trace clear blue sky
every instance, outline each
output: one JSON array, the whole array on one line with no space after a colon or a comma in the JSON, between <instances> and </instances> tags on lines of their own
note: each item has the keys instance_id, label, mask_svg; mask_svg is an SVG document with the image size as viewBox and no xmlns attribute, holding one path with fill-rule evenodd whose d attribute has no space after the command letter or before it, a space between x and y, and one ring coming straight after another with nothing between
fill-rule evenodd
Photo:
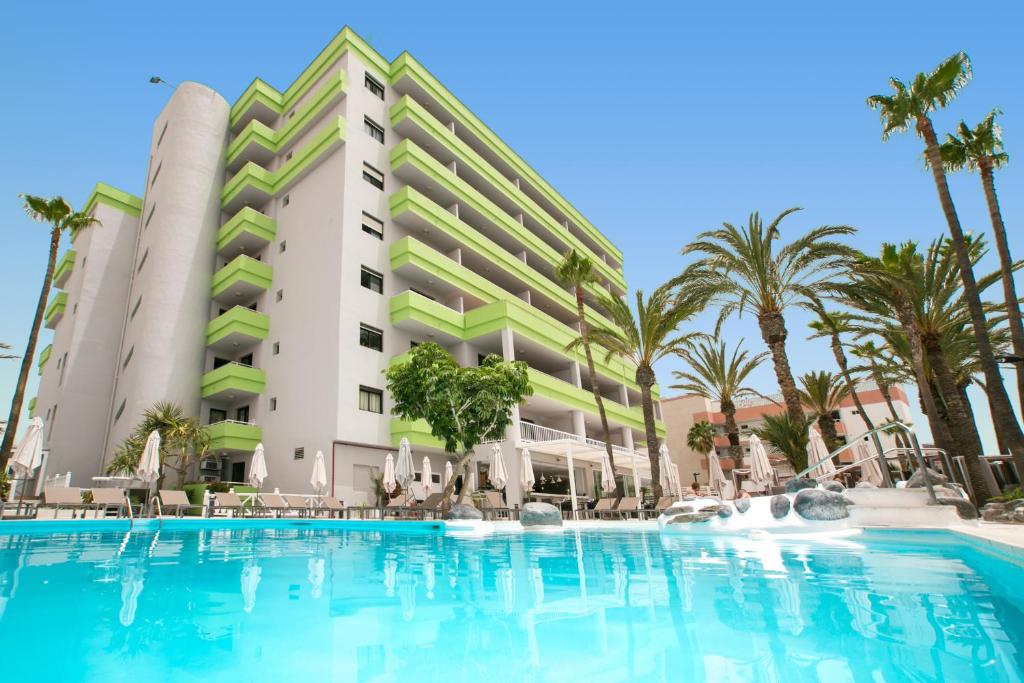
<instances>
[{"instance_id":1,"label":"clear blue sky","mask_svg":"<svg viewBox=\"0 0 1024 683\"><path fill-rule=\"evenodd\" d=\"M877 116L863 105L866 95L885 91L889 75L907 77L962 48L974 61L975 78L950 110L935 116L939 131L950 130L961 117L974 123L994 106L1001 106L1008 151L1018 153L1024 136L1024 92L1022 85L1024 2L1003 0L971 5L961 2L757 3L577 3L446 3L444 12L431 3L296 3L265 8L254 2L209 2L143 3L7 3L0 32L0 82L4 159L0 167L0 261L4 301L0 314L0 340L23 346L45 262L47 231L23 217L17 193L62 194L80 205L97 179L141 195L151 125L170 91L147 83L149 76L205 82L233 102L256 75L283 90L340 28L348 23L389 59L407 49L624 250L629 284L649 290L681 269L679 250L695 233L725 221L742 222L753 209L772 215L791 205L807 208L784 227L791 234L824 222L857 226L856 246L873 252L882 239L929 241L945 230L932 182L922 169L919 140L907 135L882 144ZM1024 257L1023 157L997 176L1004 213L1016 256ZM789 318L791 356L796 372L833 367L825 344L804 341L806 319L796 313ZM965 228L989 231L979 180L966 175L952 179L952 189ZM0 362L0 413L6 416L17 370L16 362ZM729 324L724 333L760 348L756 323L750 317ZM775 390L774 375L766 364L755 380L766 391ZM669 384L671 364L658 369L662 384ZM976 401L976 414L987 421L984 403ZM36 394L33 371L28 397ZM991 426L984 426L992 451ZM710 327L710 315L696 325Z\"/></svg>"}]
</instances>

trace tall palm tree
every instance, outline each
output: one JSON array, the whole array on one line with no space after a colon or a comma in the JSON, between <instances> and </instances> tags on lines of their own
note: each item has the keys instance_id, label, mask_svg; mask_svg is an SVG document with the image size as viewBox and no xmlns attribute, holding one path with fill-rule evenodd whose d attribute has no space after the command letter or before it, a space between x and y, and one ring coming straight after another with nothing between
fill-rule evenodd
<instances>
[{"instance_id":1,"label":"tall palm tree","mask_svg":"<svg viewBox=\"0 0 1024 683\"><path fill-rule=\"evenodd\" d=\"M786 209L766 226L756 212L750 215L747 226L739 228L725 222L721 228L704 232L683 250L683 254L700 254L701 258L689 266L673 282L689 287L698 284L713 295L711 301L720 305L719 325L733 313L741 314L748 308L756 315L763 340L771 352L776 376L788 411L795 424L805 419L785 347L787 332L784 315L787 308L807 301L825 290L829 282L841 273L856 255L856 251L834 239L854 233L854 229L846 226L820 226L786 244L781 244L780 222L799 208Z\"/></svg>"},{"instance_id":2,"label":"tall palm tree","mask_svg":"<svg viewBox=\"0 0 1024 683\"><path fill-rule=\"evenodd\" d=\"M61 237L66 233L72 233L100 222L91 215L76 211L60 196L49 199L30 195L22 195L25 210L32 219L49 224L50 234L49 256L43 282L22 361L8 419L7 428L0 443L0 469L5 469L7 461L11 456L23 404L25 391L35 352L55 268Z\"/></svg>"},{"instance_id":3,"label":"tall palm tree","mask_svg":"<svg viewBox=\"0 0 1024 683\"><path fill-rule=\"evenodd\" d=\"M694 423L687 432L687 446L692 450L701 454L709 454L714 447L714 439L716 434L714 426L709 422L705 420L701 420Z\"/></svg>"},{"instance_id":4,"label":"tall palm tree","mask_svg":"<svg viewBox=\"0 0 1024 683\"><path fill-rule=\"evenodd\" d=\"M850 387L841 376L825 371L810 371L799 378L801 386L799 391L802 403L808 407L816 420L822 436L830 451L842 445L837 432L833 415L839 411L843 400L850 394Z\"/></svg>"},{"instance_id":5,"label":"tall palm tree","mask_svg":"<svg viewBox=\"0 0 1024 683\"><path fill-rule=\"evenodd\" d=\"M753 430L756 435L770 446L771 450L786 457L796 473L802 472L808 467L808 455L807 450L809 438L809 426L812 421L803 415L795 422L788 411L774 415L768 414L762 415L761 424Z\"/></svg>"},{"instance_id":6,"label":"tall palm tree","mask_svg":"<svg viewBox=\"0 0 1024 683\"><path fill-rule=\"evenodd\" d=\"M962 120L958 127L959 136L949 134L939 149L946 172L955 172L961 170L978 171L982 182L1001 266L1001 276L1013 353L1024 358L1024 327L1013 274L1014 266L1010 252L1005 228L994 183L994 171L1006 165L1010 158L1004 149L1000 128L995 119L1001 112L995 108L972 130ZM1024 372L1017 372L1018 399L1024 414Z\"/></svg>"},{"instance_id":7,"label":"tall palm tree","mask_svg":"<svg viewBox=\"0 0 1024 683\"><path fill-rule=\"evenodd\" d=\"M739 429L735 418L736 410L736 401L746 397L761 395L746 384L747 379L768 355L766 351L750 357L748 351L742 348L743 339L737 344L731 355L727 352L725 341L714 343L710 338L704 337L697 341L679 349L676 353L690 365L691 371L674 371L673 375L680 383L671 385L671 388L697 394L711 401L717 401L725 418L725 426L729 441L730 455L737 464L741 463L743 454L740 444Z\"/></svg>"},{"instance_id":8,"label":"tall palm tree","mask_svg":"<svg viewBox=\"0 0 1024 683\"><path fill-rule=\"evenodd\" d=\"M864 363L864 370L872 380L878 388L889 411L892 420L901 422L901 418L897 412L892 398L891 387L914 378L912 374L907 374L904 367L900 367L889 349L883 348L870 339L861 342L851 347L851 354Z\"/></svg>"},{"instance_id":9,"label":"tall palm tree","mask_svg":"<svg viewBox=\"0 0 1024 683\"><path fill-rule=\"evenodd\" d=\"M177 487L181 488L192 464L203 457L209 445L208 433L195 417L186 416L181 406L168 402L157 402L143 413L142 420L116 449L114 456L107 465L107 472L113 474L127 474L136 470L150 432L157 431L161 438L160 455L161 475L158 481L158 489L163 487L167 468L177 473Z\"/></svg>"},{"instance_id":10,"label":"tall palm tree","mask_svg":"<svg viewBox=\"0 0 1024 683\"><path fill-rule=\"evenodd\" d=\"M940 147L929 113L948 105L971 77L970 61L965 53L958 52L945 60L929 74L918 73L909 86L896 78L890 78L893 95L875 95L868 98L868 106L879 110L883 126L883 141L895 132L904 132L912 126L925 143L925 155L935 183L959 267L968 311L986 384L986 393L993 422L1001 443L1010 450L1018 467L1024 466L1024 433L1015 416L999 370L988 334L988 325L973 270L969 251L948 186Z\"/></svg>"},{"instance_id":11,"label":"tall palm tree","mask_svg":"<svg viewBox=\"0 0 1024 683\"><path fill-rule=\"evenodd\" d=\"M584 351L591 388L601 423L607 456L611 465L611 469L615 472L615 464L609 425L603 399L600 390L600 382L595 369L590 338L590 325L586 319L584 296L584 289L586 285L600 282L589 258L580 254L574 249L569 249L556 268L556 277L565 285L572 288L576 300L578 321L580 332L580 344ZM616 480L616 498L621 499L624 494L623 482Z\"/></svg>"},{"instance_id":12,"label":"tall palm tree","mask_svg":"<svg viewBox=\"0 0 1024 683\"><path fill-rule=\"evenodd\" d=\"M702 310L706 302L696 288L680 295L670 283L658 287L646 300L641 290L636 292L636 315L624 298L608 296L603 299L603 305L608 312L611 325L591 328L591 340L606 349L609 359L617 356L629 361L636 367L635 380L640 389L646 441L652 474L652 492L656 500L664 495L660 479L659 447L653 403L652 389L656 381L654 365L657 361L673 353L693 338L694 333L678 333L679 326Z\"/></svg>"},{"instance_id":13,"label":"tall palm tree","mask_svg":"<svg viewBox=\"0 0 1024 683\"><path fill-rule=\"evenodd\" d=\"M18 356L7 354L0 354L0 360L14 359L18 357ZM0 351L9 351L12 347L8 344L0 342Z\"/></svg>"}]
</instances>

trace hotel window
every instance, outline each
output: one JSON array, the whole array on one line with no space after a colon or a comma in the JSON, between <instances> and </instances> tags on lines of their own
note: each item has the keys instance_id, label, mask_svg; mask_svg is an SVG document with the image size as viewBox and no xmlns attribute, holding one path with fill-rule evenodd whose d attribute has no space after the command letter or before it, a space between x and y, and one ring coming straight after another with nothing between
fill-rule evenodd
<instances>
[{"instance_id":1,"label":"hotel window","mask_svg":"<svg viewBox=\"0 0 1024 683\"><path fill-rule=\"evenodd\" d=\"M280 352L280 342L275 342L272 346L272 354L277 356Z\"/></svg>"},{"instance_id":2,"label":"hotel window","mask_svg":"<svg viewBox=\"0 0 1024 683\"><path fill-rule=\"evenodd\" d=\"M276 293L276 301L280 303L283 299L283 290L278 290Z\"/></svg>"},{"instance_id":3,"label":"hotel window","mask_svg":"<svg viewBox=\"0 0 1024 683\"><path fill-rule=\"evenodd\" d=\"M361 269L361 285L366 288L377 293L382 293L383 281L383 275L364 266Z\"/></svg>"},{"instance_id":4,"label":"hotel window","mask_svg":"<svg viewBox=\"0 0 1024 683\"><path fill-rule=\"evenodd\" d=\"M160 162L152 177L150 184L152 188L155 183L162 167L162 162Z\"/></svg>"},{"instance_id":5,"label":"hotel window","mask_svg":"<svg viewBox=\"0 0 1024 683\"><path fill-rule=\"evenodd\" d=\"M114 422L117 422L123 413L125 409L126 405L126 399L123 399L118 408L114 416Z\"/></svg>"},{"instance_id":6,"label":"hotel window","mask_svg":"<svg viewBox=\"0 0 1024 683\"><path fill-rule=\"evenodd\" d=\"M282 207L286 207L289 205L290 201L290 195L285 195L282 199Z\"/></svg>"},{"instance_id":7,"label":"hotel window","mask_svg":"<svg viewBox=\"0 0 1024 683\"><path fill-rule=\"evenodd\" d=\"M145 221L144 228L147 228L149 224L153 217L156 208L155 203L150 207L147 217Z\"/></svg>"},{"instance_id":8,"label":"hotel window","mask_svg":"<svg viewBox=\"0 0 1024 683\"><path fill-rule=\"evenodd\" d=\"M227 412L222 409L211 408L209 411L209 424L215 424L227 420Z\"/></svg>"},{"instance_id":9,"label":"hotel window","mask_svg":"<svg viewBox=\"0 0 1024 683\"><path fill-rule=\"evenodd\" d=\"M363 166L362 175L363 179L375 187L382 190L384 189L384 176L382 172L369 165L364 162Z\"/></svg>"},{"instance_id":10,"label":"hotel window","mask_svg":"<svg viewBox=\"0 0 1024 683\"><path fill-rule=\"evenodd\" d=\"M365 411L371 412L379 414L383 414L383 396L382 391L363 386L359 386L359 409Z\"/></svg>"},{"instance_id":11,"label":"hotel window","mask_svg":"<svg viewBox=\"0 0 1024 683\"><path fill-rule=\"evenodd\" d=\"M130 320L133 320L137 313L141 305L142 301L142 296L140 295L132 309L130 316Z\"/></svg>"},{"instance_id":12,"label":"hotel window","mask_svg":"<svg viewBox=\"0 0 1024 683\"><path fill-rule=\"evenodd\" d=\"M373 138L382 144L384 143L385 133L383 128L367 117L364 117L364 130Z\"/></svg>"},{"instance_id":13,"label":"hotel window","mask_svg":"<svg viewBox=\"0 0 1024 683\"><path fill-rule=\"evenodd\" d=\"M367 89L382 100L384 99L384 86L379 82L368 74L365 74L364 79L364 84Z\"/></svg>"},{"instance_id":14,"label":"hotel window","mask_svg":"<svg viewBox=\"0 0 1024 683\"><path fill-rule=\"evenodd\" d=\"M299 447L294 449L294 456L293 456L295 460L299 460L304 459L304 447Z\"/></svg>"},{"instance_id":15,"label":"hotel window","mask_svg":"<svg viewBox=\"0 0 1024 683\"><path fill-rule=\"evenodd\" d=\"M149 250L147 249L144 253L139 262L137 268L137 273L140 272L145 264L148 257Z\"/></svg>"},{"instance_id":16,"label":"hotel window","mask_svg":"<svg viewBox=\"0 0 1024 683\"><path fill-rule=\"evenodd\" d=\"M277 409L277 398L275 397L271 397L269 403L269 408L271 412L276 411Z\"/></svg>"},{"instance_id":17,"label":"hotel window","mask_svg":"<svg viewBox=\"0 0 1024 683\"><path fill-rule=\"evenodd\" d=\"M282 253L286 251L286 241L282 241L279 246L279 253Z\"/></svg>"},{"instance_id":18,"label":"hotel window","mask_svg":"<svg viewBox=\"0 0 1024 683\"><path fill-rule=\"evenodd\" d=\"M362 230L366 233L374 236L382 240L383 238L383 222L363 211L362 216Z\"/></svg>"},{"instance_id":19,"label":"hotel window","mask_svg":"<svg viewBox=\"0 0 1024 683\"><path fill-rule=\"evenodd\" d=\"M165 123L161 131L160 135L156 144L156 146L158 149L167 131L169 121Z\"/></svg>"},{"instance_id":20,"label":"hotel window","mask_svg":"<svg viewBox=\"0 0 1024 683\"><path fill-rule=\"evenodd\" d=\"M285 159L286 163L287 162L291 160L293 156L293 152L291 151L289 151L286 156Z\"/></svg>"},{"instance_id":21,"label":"hotel window","mask_svg":"<svg viewBox=\"0 0 1024 683\"><path fill-rule=\"evenodd\" d=\"M127 367L132 359L134 351L134 345L126 355L123 362L122 367L123 369Z\"/></svg>"},{"instance_id":22,"label":"hotel window","mask_svg":"<svg viewBox=\"0 0 1024 683\"><path fill-rule=\"evenodd\" d=\"M382 331L374 327L364 324L360 324L359 341L361 346L373 349L378 351L382 351L383 341Z\"/></svg>"}]
</instances>

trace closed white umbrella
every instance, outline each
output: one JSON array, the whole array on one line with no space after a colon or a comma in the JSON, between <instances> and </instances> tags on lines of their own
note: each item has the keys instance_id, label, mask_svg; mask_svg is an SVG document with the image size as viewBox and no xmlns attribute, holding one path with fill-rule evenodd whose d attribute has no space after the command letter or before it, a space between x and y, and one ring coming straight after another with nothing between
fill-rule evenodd
<instances>
[{"instance_id":1,"label":"closed white umbrella","mask_svg":"<svg viewBox=\"0 0 1024 683\"><path fill-rule=\"evenodd\" d=\"M477 468L475 463L470 463L469 474L469 479L468 484L467 493L471 493L477 490L478 488Z\"/></svg>"},{"instance_id":2,"label":"closed white umbrella","mask_svg":"<svg viewBox=\"0 0 1024 683\"><path fill-rule=\"evenodd\" d=\"M157 430L153 430L148 437L143 452L136 470L135 477L146 482L152 482L160 478L160 455L161 437Z\"/></svg>"},{"instance_id":3,"label":"closed white umbrella","mask_svg":"<svg viewBox=\"0 0 1024 683\"><path fill-rule=\"evenodd\" d=\"M409 440L403 437L400 442L399 451L395 471L395 478L397 483L403 490L407 489L408 485L413 481L415 476L414 467L411 454L411 448Z\"/></svg>"},{"instance_id":4,"label":"closed white umbrella","mask_svg":"<svg viewBox=\"0 0 1024 683\"><path fill-rule=\"evenodd\" d=\"M432 471L429 457L424 456L421 472L421 484L423 491L425 497L430 495L432 487Z\"/></svg>"},{"instance_id":5,"label":"closed white umbrella","mask_svg":"<svg viewBox=\"0 0 1024 683\"><path fill-rule=\"evenodd\" d=\"M257 588L261 580L261 569L255 559L251 559L246 561L241 574L241 589L243 600L243 608L246 613L252 612L256 603L256 594Z\"/></svg>"},{"instance_id":6,"label":"closed white umbrella","mask_svg":"<svg viewBox=\"0 0 1024 683\"><path fill-rule=\"evenodd\" d=\"M260 489L264 480L268 477L268 473L265 458L263 443L259 442L254 450L248 480L250 484Z\"/></svg>"},{"instance_id":7,"label":"closed white umbrella","mask_svg":"<svg viewBox=\"0 0 1024 683\"><path fill-rule=\"evenodd\" d=\"M388 453L385 459L382 482L385 489L389 494L393 491L396 485L394 459L392 454Z\"/></svg>"},{"instance_id":8,"label":"closed white umbrella","mask_svg":"<svg viewBox=\"0 0 1024 683\"><path fill-rule=\"evenodd\" d=\"M675 469L670 457L667 447L663 442L659 449L659 466L663 487L671 493L679 488L674 476Z\"/></svg>"},{"instance_id":9,"label":"closed white umbrella","mask_svg":"<svg viewBox=\"0 0 1024 683\"><path fill-rule=\"evenodd\" d=\"M322 451L318 450L315 456L314 461L313 469L310 480L313 489L318 495L322 494L327 487L328 482L324 459Z\"/></svg>"},{"instance_id":10,"label":"closed white umbrella","mask_svg":"<svg viewBox=\"0 0 1024 683\"><path fill-rule=\"evenodd\" d=\"M492 445L492 456L489 475L490 480L495 489L500 490L504 489L508 481L508 477L506 468L502 454L500 445L496 443Z\"/></svg>"},{"instance_id":11,"label":"closed white umbrella","mask_svg":"<svg viewBox=\"0 0 1024 683\"><path fill-rule=\"evenodd\" d=\"M34 417L29 423L26 433L18 445L10 462L16 477L20 478L27 477L42 464L43 428L44 424L40 417Z\"/></svg>"},{"instance_id":12,"label":"closed white umbrella","mask_svg":"<svg viewBox=\"0 0 1024 683\"><path fill-rule=\"evenodd\" d=\"M606 449L602 451L601 472L601 489L606 493L610 493L616 489L615 476Z\"/></svg>"},{"instance_id":13,"label":"closed white umbrella","mask_svg":"<svg viewBox=\"0 0 1024 683\"><path fill-rule=\"evenodd\" d=\"M861 470L862 478L867 481L876 486L881 486L883 483L883 477L876 457L872 456L866 444L862 442L857 445L856 449L858 453L857 459L861 461Z\"/></svg>"},{"instance_id":14,"label":"closed white umbrella","mask_svg":"<svg viewBox=\"0 0 1024 683\"><path fill-rule=\"evenodd\" d=\"M447 461L445 465L444 472L444 487L447 487L448 483L452 480L453 476L453 469L451 461Z\"/></svg>"},{"instance_id":15,"label":"closed white umbrella","mask_svg":"<svg viewBox=\"0 0 1024 683\"><path fill-rule=\"evenodd\" d=\"M834 474L836 469L833 463L832 458L828 458L829 450L818 430L813 428L809 430L809 437L807 449L809 461L808 459L809 464L821 463L810 472L811 476L816 478L820 477L826 479L830 478Z\"/></svg>"},{"instance_id":16,"label":"closed white umbrella","mask_svg":"<svg viewBox=\"0 0 1024 683\"><path fill-rule=\"evenodd\" d=\"M723 471L721 465L717 452L713 449L708 456L709 484L712 488L717 489L720 493L724 493L724 488L728 481L725 476Z\"/></svg>"},{"instance_id":17,"label":"closed white umbrella","mask_svg":"<svg viewBox=\"0 0 1024 683\"><path fill-rule=\"evenodd\" d=\"M762 441L755 435L751 435L749 442L750 454L750 480L756 489L763 489L771 485L773 479L772 472L772 468L768 458L767 451Z\"/></svg>"},{"instance_id":18,"label":"closed white umbrella","mask_svg":"<svg viewBox=\"0 0 1024 683\"><path fill-rule=\"evenodd\" d=\"M311 588L311 597L318 600L322 595L322 590L325 577L325 560L322 558L310 558L307 563L308 573L308 578Z\"/></svg>"},{"instance_id":19,"label":"closed white umbrella","mask_svg":"<svg viewBox=\"0 0 1024 683\"><path fill-rule=\"evenodd\" d=\"M523 448L521 454L521 476L520 483L524 493L531 491L535 483L535 474L532 462L532 457L528 448Z\"/></svg>"}]
</instances>

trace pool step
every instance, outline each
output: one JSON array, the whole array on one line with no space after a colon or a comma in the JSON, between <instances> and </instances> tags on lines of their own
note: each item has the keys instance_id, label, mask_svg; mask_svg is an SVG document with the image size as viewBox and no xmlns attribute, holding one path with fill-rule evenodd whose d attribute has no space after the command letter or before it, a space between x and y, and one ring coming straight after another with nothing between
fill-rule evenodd
<instances>
[{"instance_id":1,"label":"pool step","mask_svg":"<svg viewBox=\"0 0 1024 683\"><path fill-rule=\"evenodd\" d=\"M954 506L902 505L894 506L857 504L848 508L852 525L862 527L938 528L945 528L963 523Z\"/></svg>"}]
</instances>

